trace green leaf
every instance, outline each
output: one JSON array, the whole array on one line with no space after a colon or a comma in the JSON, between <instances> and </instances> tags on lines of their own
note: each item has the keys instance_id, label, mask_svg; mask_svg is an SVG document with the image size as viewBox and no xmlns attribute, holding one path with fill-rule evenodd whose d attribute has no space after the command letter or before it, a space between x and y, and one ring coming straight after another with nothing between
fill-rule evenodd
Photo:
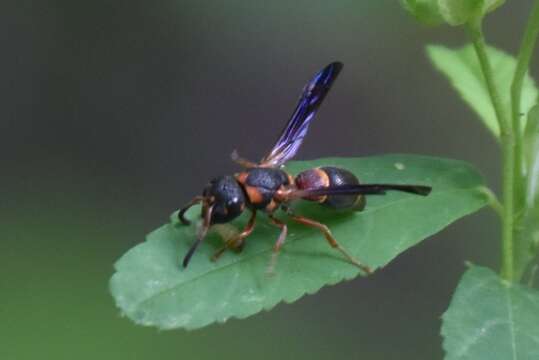
<instances>
[{"instance_id":1,"label":"green leaf","mask_svg":"<svg viewBox=\"0 0 539 360\"><path fill-rule=\"evenodd\" d=\"M438 0L401 0L401 5L411 14L417 19L421 22L427 25L437 25L443 22L444 20L442 17L438 8Z\"/></svg>"},{"instance_id":2,"label":"green leaf","mask_svg":"<svg viewBox=\"0 0 539 360\"><path fill-rule=\"evenodd\" d=\"M505 3L505 0L484 0L483 2L483 6L482 10L483 14L485 14L489 12L491 12L500 6Z\"/></svg>"},{"instance_id":3,"label":"green leaf","mask_svg":"<svg viewBox=\"0 0 539 360\"><path fill-rule=\"evenodd\" d=\"M539 184L536 183L539 181L539 105L534 105L528 114L528 118L523 137L525 165L528 185L527 193L528 197L527 202L530 203L536 201L537 195L539 188Z\"/></svg>"},{"instance_id":4,"label":"green leaf","mask_svg":"<svg viewBox=\"0 0 539 360\"><path fill-rule=\"evenodd\" d=\"M461 25L482 17L487 13L493 10L505 2L505 0L401 0L401 4L404 8L421 22L428 25L437 25L444 22L454 26Z\"/></svg>"},{"instance_id":5,"label":"green leaf","mask_svg":"<svg viewBox=\"0 0 539 360\"><path fill-rule=\"evenodd\" d=\"M515 225L516 233L514 244L514 270L516 279L521 279L526 272L531 262L535 259L539 251L539 205L536 201L532 206L526 208L523 215L519 217Z\"/></svg>"},{"instance_id":6,"label":"green leaf","mask_svg":"<svg viewBox=\"0 0 539 360\"><path fill-rule=\"evenodd\" d=\"M481 12L480 10L483 4L483 0L439 0L438 3L440 12L442 16L447 23L451 25L456 26L464 24L468 22L473 18L478 16Z\"/></svg>"},{"instance_id":7,"label":"green leaf","mask_svg":"<svg viewBox=\"0 0 539 360\"><path fill-rule=\"evenodd\" d=\"M537 256L539 240L539 105L535 105L528 113L528 119L524 133L523 139L526 176L526 193L525 206L521 216L516 219L515 230L516 228L516 239L514 244L515 264L515 272L517 280L522 277L531 261Z\"/></svg>"},{"instance_id":8,"label":"green leaf","mask_svg":"<svg viewBox=\"0 0 539 360\"><path fill-rule=\"evenodd\" d=\"M116 271L111 280L110 287L117 305L125 315L139 324L156 326L163 329L181 328L194 329L216 322L223 322L231 317L242 318L273 307L280 302L292 302L307 294L315 293L323 286L354 278L360 271L344 259L339 252L331 248L320 233L313 229L290 224L289 235L276 263L274 276L267 276L266 271L279 230L269 223L265 216L260 216L253 234L249 237L242 253L226 252L216 263L208 259L223 244L217 235L209 236L196 252L188 268L184 270L180 268L180 260L193 242L195 235L195 226L181 226L173 215L172 222L164 225L150 234L145 242L129 250L115 265ZM485 205L487 200L481 189L483 182L479 174L469 165L460 161L411 155L390 155L366 158L330 158L311 161L289 163L288 170L294 174L305 169L323 165L339 166L352 170L364 182L419 184L431 185L434 191L427 197L391 192L384 196L370 196L366 208L362 213L344 213L329 210L313 203L299 202L295 211L327 224L338 241L360 260L374 268L382 267L402 252L461 217L476 211ZM247 215L232 223L239 228L245 226ZM187 215L195 218L201 211L196 208ZM285 213L277 213L277 217L286 219Z\"/></svg>"},{"instance_id":9,"label":"green leaf","mask_svg":"<svg viewBox=\"0 0 539 360\"><path fill-rule=\"evenodd\" d=\"M501 5L506 1L504 0L438 0L437 2L440 13L444 20L449 24L455 26L461 25L479 20L485 15Z\"/></svg>"},{"instance_id":10,"label":"green leaf","mask_svg":"<svg viewBox=\"0 0 539 360\"><path fill-rule=\"evenodd\" d=\"M444 338L443 346L446 353L445 360L491 360L496 359L510 360L539 359L539 291L516 284L511 284L502 280L490 269L472 266L464 275L459 284L448 310L443 316L442 328L441 332Z\"/></svg>"},{"instance_id":11,"label":"green leaf","mask_svg":"<svg viewBox=\"0 0 539 360\"><path fill-rule=\"evenodd\" d=\"M438 45L427 46L427 54L437 69L445 75L464 100L479 116L485 125L495 136L499 138L499 129L495 114L478 60L471 44L455 50ZM502 104L506 109L506 113L510 113L510 87L516 66L516 60L511 55L492 47L488 47L487 51L490 62L493 69L494 81L499 90ZM530 76L526 75L523 84L521 104L520 110L527 113L536 102L538 93L535 83Z\"/></svg>"}]
</instances>

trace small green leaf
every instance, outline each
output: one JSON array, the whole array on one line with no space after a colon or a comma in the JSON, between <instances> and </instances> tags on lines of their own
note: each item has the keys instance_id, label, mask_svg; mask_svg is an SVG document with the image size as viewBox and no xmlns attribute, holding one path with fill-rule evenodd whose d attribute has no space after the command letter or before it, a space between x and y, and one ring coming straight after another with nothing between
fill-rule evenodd
<instances>
[{"instance_id":1,"label":"small green leaf","mask_svg":"<svg viewBox=\"0 0 539 360\"><path fill-rule=\"evenodd\" d=\"M473 18L478 16L481 12L483 4L483 0L438 0L439 9L442 16L447 23L451 25L456 26L464 24L469 22Z\"/></svg>"},{"instance_id":2,"label":"small green leaf","mask_svg":"<svg viewBox=\"0 0 539 360\"><path fill-rule=\"evenodd\" d=\"M528 118L523 138L523 142L526 174L526 198L522 215L517 218L515 226L516 232L516 239L514 244L515 264L515 273L517 280L522 277L531 261L537 256L538 249L536 244L539 242L539 105L535 105L528 113Z\"/></svg>"},{"instance_id":3,"label":"small green leaf","mask_svg":"<svg viewBox=\"0 0 539 360\"><path fill-rule=\"evenodd\" d=\"M537 182L539 182L539 105L535 105L529 112L523 138L526 174L528 179L527 194L527 203L530 204L536 201L539 185Z\"/></svg>"},{"instance_id":4,"label":"small green leaf","mask_svg":"<svg viewBox=\"0 0 539 360\"><path fill-rule=\"evenodd\" d=\"M485 125L495 136L499 138L499 129L495 114L478 60L472 46L468 45L462 48L454 50L438 45L427 46L427 54L437 69L445 75L464 100L479 116ZM512 56L492 47L488 47L487 51L494 75L494 81L499 90L502 104L506 109L506 113L510 113L510 86L516 66L516 60ZM521 105L520 110L527 113L537 100L538 91L532 78L527 74L523 83Z\"/></svg>"},{"instance_id":5,"label":"small green leaf","mask_svg":"<svg viewBox=\"0 0 539 360\"><path fill-rule=\"evenodd\" d=\"M441 332L444 338L443 346L446 353L445 360L488 360L499 359L508 360L539 359L539 291L516 284L510 284L502 280L490 269L474 266L465 273L458 286L455 294L447 311L443 316L443 320Z\"/></svg>"},{"instance_id":6,"label":"small green leaf","mask_svg":"<svg viewBox=\"0 0 539 360\"><path fill-rule=\"evenodd\" d=\"M505 0L484 0L483 2L483 6L482 10L483 14L485 14L491 12L497 8L505 3Z\"/></svg>"},{"instance_id":7,"label":"small green leaf","mask_svg":"<svg viewBox=\"0 0 539 360\"><path fill-rule=\"evenodd\" d=\"M417 19L421 22L427 25L437 25L443 22L444 20L441 15L438 8L438 0L401 0L401 5L411 14Z\"/></svg>"},{"instance_id":8,"label":"small green leaf","mask_svg":"<svg viewBox=\"0 0 539 360\"><path fill-rule=\"evenodd\" d=\"M472 22L481 18L485 15L501 5L506 1L504 0L438 0L438 7L442 17L449 25L457 26Z\"/></svg>"},{"instance_id":9,"label":"small green leaf","mask_svg":"<svg viewBox=\"0 0 539 360\"><path fill-rule=\"evenodd\" d=\"M487 13L493 10L505 2L505 0L401 0L401 3L404 8L421 22L428 25L437 25L444 22L454 26L462 25L471 21L482 17Z\"/></svg>"},{"instance_id":10,"label":"small green leaf","mask_svg":"<svg viewBox=\"0 0 539 360\"><path fill-rule=\"evenodd\" d=\"M538 245L539 243L539 205L536 201L532 206L525 209L523 215L517 219L515 226L516 230L516 234L514 244L514 271L516 279L521 279L526 272L530 264L537 256L539 249Z\"/></svg>"},{"instance_id":11,"label":"small green leaf","mask_svg":"<svg viewBox=\"0 0 539 360\"><path fill-rule=\"evenodd\" d=\"M145 242L129 250L115 265L116 271L111 280L110 286L117 305L129 318L139 324L156 326L165 329L179 328L194 329L216 322L223 322L231 317L242 318L273 307L280 302L292 302L307 294L315 293L323 286L354 278L360 271L344 259L339 252L331 248L320 233L313 229L290 224L288 238L278 258L273 276L266 276L266 271L279 230L269 223L265 216L260 216L253 234L249 237L242 253L226 252L216 263L208 259L222 244L217 235L209 236L199 248L187 269L180 268L180 260L193 242L195 235L194 226L181 226L176 219L151 233ZM384 196L370 196L366 208L362 213L342 213L330 210L313 203L299 202L295 211L327 224L338 241L356 257L373 268L381 268L402 252L461 217L476 211L486 204L487 198L481 190L483 182L479 174L468 164L454 160L408 155L392 155L368 158L334 158L289 163L288 170L294 174L305 169L323 165L344 167L356 173L363 182L424 184L433 186L433 192L427 197L391 192ZM232 223L239 228L245 226L247 215ZM199 215L200 210L196 208L187 215L192 218ZM277 213L277 217L286 219L285 214Z\"/></svg>"}]
</instances>

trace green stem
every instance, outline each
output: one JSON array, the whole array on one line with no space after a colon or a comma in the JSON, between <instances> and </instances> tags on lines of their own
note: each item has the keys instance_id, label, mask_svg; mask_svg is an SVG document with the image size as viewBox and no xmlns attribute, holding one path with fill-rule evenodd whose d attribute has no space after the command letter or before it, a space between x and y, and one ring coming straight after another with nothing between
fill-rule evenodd
<instances>
[{"instance_id":1,"label":"green stem","mask_svg":"<svg viewBox=\"0 0 539 360\"><path fill-rule=\"evenodd\" d=\"M474 48L477 55L495 113L499 124L502 147L502 160L503 164L502 169L503 196L502 237L502 260L501 275L505 280L513 281L513 231L514 223L513 219L514 209L513 197L514 193L514 155L515 149L514 136L510 120L506 115L505 110L502 104L499 92L494 81L492 68L487 55L486 45L481 26L481 19L469 25L470 27Z\"/></svg>"},{"instance_id":2,"label":"green stem","mask_svg":"<svg viewBox=\"0 0 539 360\"><path fill-rule=\"evenodd\" d=\"M483 185L480 189L480 191L484 193L487 198L489 206L493 207L492 208L500 218L502 220L504 215L503 210L503 206L502 206L494 192L487 187Z\"/></svg>"},{"instance_id":3,"label":"green stem","mask_svg":"<svg viewBox=\"0 0 539 360\"><path fill-rule=\"evenodd\" d=\"M514 196L520 207L524 200L524 167L522 143L521 118L522 116L520 107L522 90L524 78L528 70L531 57L533 53L536 42L539 32L539 0L536 0L528 20L518 55L516 68L511 86L511 105L513 133L515 134L515 152L514 175L516 180Z\"/></svg>"}]
</instances>

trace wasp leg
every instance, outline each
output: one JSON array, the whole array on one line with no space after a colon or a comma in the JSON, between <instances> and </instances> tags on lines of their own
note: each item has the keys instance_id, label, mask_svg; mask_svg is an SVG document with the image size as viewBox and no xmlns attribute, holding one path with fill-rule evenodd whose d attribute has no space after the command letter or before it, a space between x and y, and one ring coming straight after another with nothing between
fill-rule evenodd
<instances>
[{"instance_id":1,"label":"wasp leg","mask_svg":"<svg viewBox=\"0 0 539 360\"><path fill-rule=\"evenodd\" d=\"M203 201L203 197L201 196L196 196L187 204L179 211L178 216L179 220L185 225L190 225L191 222L185 218L185 214L188 209L197 204Z\"/></svg>"},{"instance_id":2,"label":"wasp leg","mask_svg":"<svg viewBox=\"0 0 539 360\"><path fill-rule=\"evenodd\" d=\"M240 252L243 248L245 240L252 232L254 228L255 224L256 216L256 210L252 210L251 216L246 226L242 232L236 236L230 239L226 240L225 245L221 248L212 256L211 260L216 261L228 248L232 249L236 249Z\"/></svg>"},{"instance_id":3,"label":"wasp leg","mask_svg":"<svg viewBox=\"0 0 539 360\"><path fill-rule=\"evenodd\" d=\"M269 218L272 223L281 229L281 232L275 244L274 244L272 256L270 262L266 271L267 274L273 274L278 255L281 248L284 243L287 236L288 230L287 225L270 214Z\"/></svg>"},{"instance_id":4,"label":"wasp leg","mask_svg":"<svg viewBox=\"0 0 539 360\"><path fill-rule=\"evenodd\" d=\"M240 157L237 151L235 149L231 154L230 156L232 160L241 166L247 168L254 168L259 166L259 165L255 163Z\"/></svg>"},{"instance_id":5,"label":"wasp leg","mask_svg":"<svg viewBox=\"0 0 539 360\"><path fill-rule=\"evenodd\" d=\"M358 267L367 274L371 274L372 270L367 266L363 264L348 253L348 251L338 243L327 226L314 220L301 216L294 215L290 214L290 218L295 221L301 224L312 227L316 228L321 231L327 240L330 245L340 251L350 262Z\"/></svg>"}]
</instances>

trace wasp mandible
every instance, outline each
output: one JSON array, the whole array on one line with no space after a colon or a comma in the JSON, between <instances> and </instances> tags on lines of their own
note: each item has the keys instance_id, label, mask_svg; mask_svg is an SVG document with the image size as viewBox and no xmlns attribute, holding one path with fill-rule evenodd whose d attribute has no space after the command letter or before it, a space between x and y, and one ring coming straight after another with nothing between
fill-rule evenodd
<instances>
[{"instance_id":1,"label":"wasp mandible","mask_svg":"<svg viewBox=\"0 0 539 360\"><path fill-rule=\"evenodd\" d=\"M287 237L288 228L286 223L275 217L275 212L282 208L291 220L300 224L318 229L332 247L340 251L350 262L369 274L371 269L352 256L334 237L327 226L315 220L293 213L288 205L293 201L300 199L316 202L334 209L348 209L354 211L362 211L366 204L366 195L382 195L389 190L400 191L425 196L430 193L432 187L419 185L383 184L361 184L356 176L346 169L329 166L306 170L294 177L283 169L284 164L295 156L305 137L311 122L343 66L341 62L333 62L318 72L304 88L297 105L293 113L270 152L258 164L242 158L234 151L230 157L245 169L241 172L212 179L205 187L201 196L197 196L179 211L179 220L186 225L191 224L185 217L185 213L191 206L201 203L202 226L195 241L183 259L183 268L187 267L192 256L212 225L230 222L248 209L251 213L248 223L240 233L226 241L224 246L213 256L214 261L227 249L242 250L246 239L254 230L257 212L266 212L270 222L281 230L274 245L270 267L272 271L277 256Z\"/></svg>"}]
</instances>

